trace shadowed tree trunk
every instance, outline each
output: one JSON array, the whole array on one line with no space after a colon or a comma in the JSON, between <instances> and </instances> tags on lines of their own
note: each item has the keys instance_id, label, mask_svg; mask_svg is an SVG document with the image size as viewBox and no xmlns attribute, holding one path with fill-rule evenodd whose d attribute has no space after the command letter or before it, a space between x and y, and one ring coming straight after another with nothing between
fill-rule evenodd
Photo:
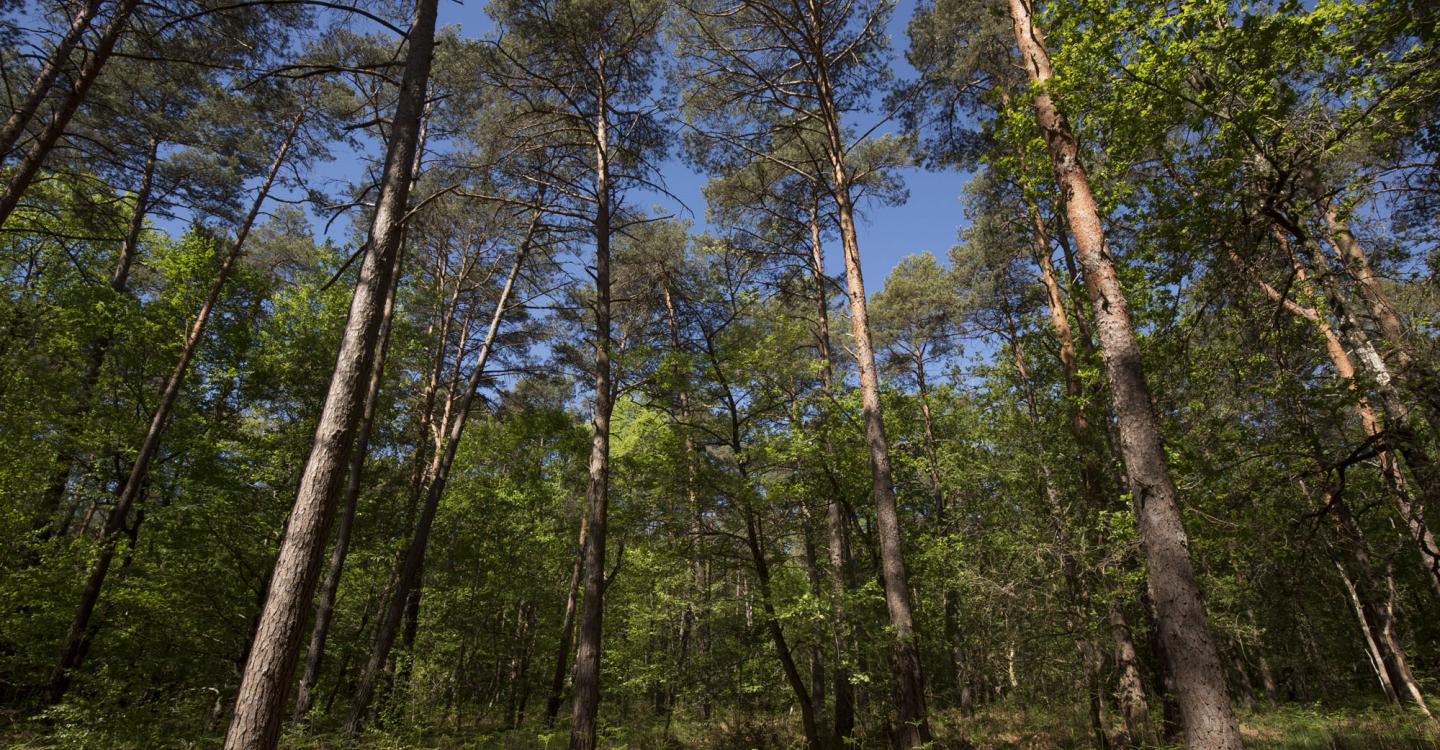
<instances>
[{"instance_id":1,"label":"shadowed tree trunk","mask_svg":"<svg viewBox=\"0 0 1440 750\"><path fill-rule=\"evenodd\" d=\"M826 461L826 472L830 480L830 490L826 510L826 522L828 549L828 569L831 603L831 636L834 643L835 659L833 666L834 720L833 734L836 745L841 747L854 733L854 693L848 666L849 652L849 627L846 617L846 598L849 588L848 574L850 557L839 485L832 472L834 449L828 429L822 429L822 447ZM815 329L817 349L821 367L820 386L822 397L827 404L833 400L834 368L829 321L830 280L824 268L818 205L812 205L810 216L810 265L813 297L816 310Z\"/></svg>"},{"instance_id":2,"label":"shadowed tree trunk","mask_svg":"<svg viewBox=\"0 0 1440 750\"><path fill-rule=\"evenodd\" d=\"M577 546L567 589L567 597L560 630L555 663L546 710L546 727L552 726L563 701L564 686L572 649L579 583L582 575L588 518L582 510Z\"/></svg>"},{"instance_id":3,"label":"shadowed tree trunk","mask_svg":"<svg viewBox=\"0 0 1440 750\"><path fill-rule=\"evenodd\" d=\"M1226 247L1230 258L1266 295L1292 314L1312 323L1325 341L1326 353L1342 382L1355 400L1355 410L1367 437L1374 440L1382 439L1383 426L1368 398L1360 392L1356 382L1357 370L1341 339L1329 322L1318 310L1298 304L1264 280L1244 262L1233 248ZM1383 476L1396 502L1396 507L1417 550L1425 577L1436 594L1440 596L1440 548L1412 500L1408 482L1393 451L1383 442L1377 457ZM1291 250L1289 240L1277 230L1274 236L1291 260L1296 281L1304 288L1309 282L1308 272Z\"/></svg>"},{"instance_id":4,"label":"shadowed tree trunk","mask_svg":"<svg viewBox=\"0 0 1440 750\"><path fill-rule=\"evenodd\" d=\"M403 223L415 167L434 42L437 0L418 0L408 40L408 51L391 130L373 223L327 394L286 532L274 567L273 582L263 608L253 648L247 660L234 715L225 740L225 750L271 750L277 745L282 715L299 652L304 616L312 600L341 476L352 451L355 430L360 419L389 289L398 270Z\"/></svg>"},{"instance_id":5,"label":"shadowed tree trunk","mask_svg":"<svg viewBox=\"0 0 1440 750\"><path fill-rule=\"evenodd\" d=\"M372 365L361 421L357 429L356 443L351 453L339 522L325 578L321 586L304 671L298 686L293 718L295 722L303 721L313 704L315 687L318 680L357 510L364 468L375 418L391 336L394 309L400 278L398 274L393 278L384 306L378 352Z\"/></svg>"},{"instance_id":6,"label":"shadowed tree trunk","mask_svg":"<svg viewBox=\"0 0 1440 750\"><path fill-rule=\"evenodd\" d=\"M589 473L585 500L588 528L584 549L584 589L573 678L574 693L570 750L595 750L600 695L600 672L609 480L610 423L614 396L611 360L612 331L611 290L611 233L610 136L608 132L608 101L606 83L602 73L597 96L599 114L595 123L595 212L593 222L595 246L595 296L593 308L595 318L594 407ZM606 63L602 56L596 70L606 71Z\"/></svg>"}]
</instances>

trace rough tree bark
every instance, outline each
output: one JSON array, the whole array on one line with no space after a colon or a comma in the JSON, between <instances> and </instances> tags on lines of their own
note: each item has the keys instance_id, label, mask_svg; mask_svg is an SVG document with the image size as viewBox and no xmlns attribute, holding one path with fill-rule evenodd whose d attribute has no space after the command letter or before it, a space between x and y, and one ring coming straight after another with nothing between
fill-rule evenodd
<instances>
[{"instance_id":1,"label":"rough tree bark","mask_svg":"<svg viewBox=\"0 0 1440 750\"><path fill-rule=\"evenodd\" d=\"M846 615L846 597L850 587L848 577L850 556L839 484L831 474L830 490L826 511L828 566L831 602L831 636L834 643L835 657L833 668L834 718L833 734L837 745L842 745L853 736L855 705L848 664L849 656L849 627ZM817 351L820 361L820 387L822 396L827 403L833 400L834 367L829 322L830 279L825 272L818 205L812 204L809 221L810 239L810 268L816 318L815 329ZM834 450L828 429L822 429L822 447L827 463L827 475L834 460Z\"/></svg>"},{"instance_id":2,"label":"rough tree bark","mask_svg":"<svg viewBox=\"0 0 1440 750\"><path fill-rule=\"evenodd\" d=\"M414 173L434 44L437 0L418 0L408 42L408 50L367 249L359 274L330 383L289 522L275 565L273 578L242 678L234 716L224 746L228 750L270 750L276 747L286 698L298 657L304 617L312 599L340 481L352 449L355 430L360 418L388 291L398 270L403 223Z\"/></svg>"},{"instance_id":3,"label":"rough tree bark","mask_svg":"<svg viewBox=\"0 0 1440 750\"><path fill-rule=\"evenodd\" d=\"M585 499L589 527L584 550L584 591L573 680L574 690L570 750L593 750L596 746L605 572L605 553L609 491L609 461L610 423L614 397L611 367L611 202L607 83L603 73L607 65L602 57L595 68L600 72L595 130L595 213L593 223L595 246L595 298L593 306L595 318L594 407L589 474Z\"/></svg>"},{"instance_id":4,"label":"rough tree bark","mask_svg":"<svg viewBox=\"0 0 1440 750\"><path fill-rule=\"evenodd\" d=\"M1045 289L1052 330L1056 337L1069 411L1068 429L1083 459L1080 466L1081 485L1091 514L1100 513L1107 508L1104 467L1098 459L1095 444L1098 436L1093 430L1084 408L1085 388L1080 376L1078 353L1059 278L1051 258L1049 235L1037 206L1031 205L1030 210L1034 230L1033 239L1042 285ZM1136 648L1120 599L1113 595L1108 598L1108 617L1117 676L1116 696L1124 721L1126 735L1121 744L1144 744L1154 742L1153 732L1149 720L1149 708L1140 672Z\"/></svg>"},{"instance_id":5,"label":"rough tree bark","mask_svg":"<svg viewBox=\"0 0 1440 750\"><path fill-rule=\"evenodd\" d=\"M853 337L860 384L865 441L869 452L886 606L895 636L892 661L898 715L892 739L897 749L914 747L931 741L923 677L903 555L899 520L880 396L880 387L868 317L868 308L862 273L851 191L851 175L845 157L843 129L825 64L816 62L819 107L826 132L833 193L843 249Z\"/></svg>"},{"instance_id":6,"label":"rough tree bark","mask_svg":"<svg viewBox=\"0 0 1440 750\"><path fill-rule=\"evenodd\" d=\"M1242 743L1218 653L1207 624L1200 588L1193 569L1176 492L1165 461L1159 426L1141 364L1138 343L1126 307L1126 300L1107 249L1104 230L1073 132L1044 86L1052 76L1050 61L1027 0L1008 0L1016 41L1030 81L1041 86L1034 96L1035 117L1050 150L1056 180L1060 184L1093 305L1102 354L1113 393L1114 406L1128 478L1135 501L1141 539L1148 564L1148 585L1155 604L1159 633L1175 682L1188 744L1193 750L1240 750Z\"/></svg>"},{"instance_id":7,"label":"rough tree bark","mask_svg":"<svg viewBox=\"0 0 1440 750\"><path fill-rule=\"evenodd\" d=\"M326 573L315 609L315 616L304 669L298 686L293 718L296 722L303 721L313 705L315 688L320 672L356 514L371 433L378 408L381 385L391 337L394 310L400 278L397 273L392 280L384 305L377 352L372 363L362 415L346 472L346 485L341 503L341 514Z\"/></svg>"}]
</instances>

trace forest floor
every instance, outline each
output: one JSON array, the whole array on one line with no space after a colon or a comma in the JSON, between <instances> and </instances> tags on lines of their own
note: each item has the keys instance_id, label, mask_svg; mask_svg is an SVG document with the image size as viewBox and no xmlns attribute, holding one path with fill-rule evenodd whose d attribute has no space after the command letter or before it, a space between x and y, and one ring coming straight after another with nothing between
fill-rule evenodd
<instances>
[{"instance_id":1,"label":"forest floor","mask_svg":"<svg viewBox=\"0 0 1440 750\"><path fill-rule=\"evenodd\" d=\"M1440 734L1420 715L1381 705L1324 706L1317 704L1291 704L1244 713L1241 730L1249 750L1440 750ZM936 711L932 716L937 748L959 748L962 735L974 750L1083 750L1093 746L1083 714L1035 710L1004 703L985 707L967 720L954 711ZM804 746L787 716L768 720L752 717L744 721L676 721L667 732L662 725L609 727L603 734L601 746L613 750L787 750ZM281 745L291 750L564 750L568 734L558 727L549 731L535 725L502 731L428 730L416 725L400 725L387 732L370 732L357 742L347 742L329 734L287 734ZM164 738L150 726L131 735L111 722L89 722L74 716L46 726L20 722L0 730L0 749L17 750L147 750L160 747L191 749L218 747L222 738L214 733L193 734L182 730ZM1154 750L1178 750L1180 743L1156 745ZM862 743L856 747L880 747L880 743Z\"/></svg>"}]
</instances>

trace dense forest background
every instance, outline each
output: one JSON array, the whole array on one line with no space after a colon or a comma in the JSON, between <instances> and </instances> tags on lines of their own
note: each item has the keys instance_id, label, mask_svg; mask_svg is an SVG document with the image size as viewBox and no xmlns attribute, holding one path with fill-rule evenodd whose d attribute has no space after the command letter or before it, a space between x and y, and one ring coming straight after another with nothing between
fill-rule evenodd
<instances>
[{"instance_id":1,"label":"dense forest background","mask_svg":"<svg viewBox=\"0 0 1440 750\"><path fill-rule=\"evenodd\" d=\"M730 748L952 747L1435 748L1440 658L1440 348L1440 10L1425 0L1048 0L935 0L899 9L889 0L488 0L480 32L442 23L439 0L0 0L0 743L20 748L621 747ZM866 219L910 201L905 179L922 171L952 209L922 219L957 235L947 255L909 254L865 286L865 249L894 242Z\"/></svg>"}]
</instances>

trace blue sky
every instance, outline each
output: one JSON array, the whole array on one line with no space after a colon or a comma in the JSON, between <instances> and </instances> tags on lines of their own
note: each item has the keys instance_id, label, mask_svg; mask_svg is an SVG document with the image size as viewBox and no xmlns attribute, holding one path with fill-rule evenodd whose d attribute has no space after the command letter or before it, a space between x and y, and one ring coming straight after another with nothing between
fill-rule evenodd
<instances>
[{"instance_id":1,"label":"blue sky","mask_svg":"<svg viewBox=\"0 0 1440 750\"><path fill-rule=\"evenodd\" d=\"M863 270L869 294L878 290L892 267L904 256L929 250L944 260L964 219L959 197L966 176L954 171L933 172L912 167L903 172L910 199L900 207L864 206L860 227L860 241ZM631 196L632 203L648 208L655 205L677 216L693 217L697 230L704 230L705 205L701 192L705 179L674 158L663 165L665 186L689 208L687 213L673 199L659 194ZM484 12L484 0L470 0L463 5L453 0L441 0L439 20L441 24L458 26L463 36L480 37L493 28ZM897 76L912 77L915 72L904 62L905 28L913 13L915 0L900 0L889 25ZM341 161L322 166L319 170L326 179L350 179L343 156ZM837 241L827 246L827 268L834 274L843 269ZM339 243L348 240L348 231L337 225L330 233Z\"/></svg>"}]
</instances>

